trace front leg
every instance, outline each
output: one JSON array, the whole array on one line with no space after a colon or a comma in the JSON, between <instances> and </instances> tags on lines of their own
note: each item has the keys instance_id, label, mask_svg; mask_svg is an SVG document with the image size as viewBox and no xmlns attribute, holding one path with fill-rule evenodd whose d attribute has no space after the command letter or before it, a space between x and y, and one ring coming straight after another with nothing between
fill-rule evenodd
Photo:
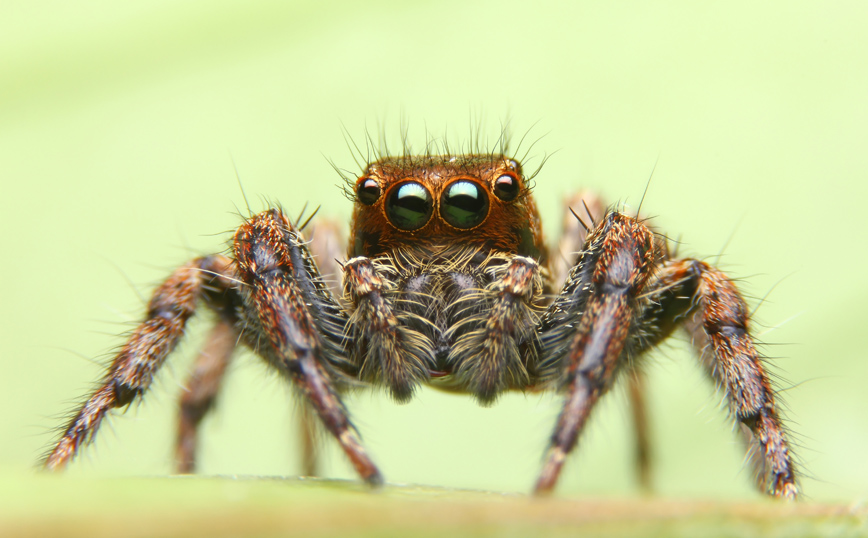
<instances>
[{"instance_id":1,"label":"front leg","mask_svg":"<svg viewBox=\"0 0 868 538\"><path fill-rule=\"evenodd\" d=\"M552 260L552 273L557 284L565 283L584 246L588 235L606 213L606 203L592 191L581 191L565 198L564 203L562 230L555 256ZM628 387L627 394L631 413L634 438L634 447L635 467L640 488L646 492L652 491L652 463L653 457L651 446L649 420L646 401L646 392L645 373L641 367L632 368L626 380Z\"/></svg>"},{"instance_id":2,"label":"front leg","mask_svg":"<svg viewBox=\"0 0 868 538\"><path fill-rule=\"evenodd\" d=\"M240 279L246 284L241 289L247 314L245 318L244 335L251 347L291 380L314 410L327 430L334 436L361 477L372 486L382 483L382 476L363 447L336 390L335 384L350 381L342 376L341 369L353 367L342 356L341 342L346 320L318 273L301 237L280 210L274 209L256 216L241 226L235 234L234 249Z\"/></svg>"},{"instance_id":3,"label":"front leg","mask_svg":"<svg viewBox=\"0 0 868 538\"><path fill-rule=\"evenodd\" d=\"M543 468L535 487L535 494L548 493L555 486L566 457L574 447L590 413L602 394L611 387L631 337L635 335L635 323L642 305L639 298L660 254L652 233L641 221L610 211L590 235L560 294L546 313L540 325L541 340L543 345L543 370L548 370L566 392L566 399L550 441Z\"/></svg>"}]
</instances>

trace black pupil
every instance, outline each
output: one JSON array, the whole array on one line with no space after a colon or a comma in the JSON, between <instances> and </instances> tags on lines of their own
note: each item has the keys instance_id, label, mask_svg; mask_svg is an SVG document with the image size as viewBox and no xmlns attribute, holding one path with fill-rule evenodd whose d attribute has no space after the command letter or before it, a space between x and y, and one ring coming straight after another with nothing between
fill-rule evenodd
<instances>
[{"instance_id":1,"label":"black pupil","mask_svg":"<svg viewBox=\"0 0 868 538\"><path fill-rule=\"evenodd\" d=\"M400 229L409 231L419 229L427 223L433 210L433 200L427 189L417 182L407 182L393 189L386 203L386 213L391 223Z\"/></svg>"},{"instance_id":2,"label":"black pupil","mask_svg":"<svg viewBox=\"0 0 868 538\"><path fill-rule=\"evenodd\" d=\"M518 182L515 178L509 175L502 175L495 181L494 192L498 198L504 201L513 201L517 196L519 191Z\"/></svg>"},{"instance_id":3,"label":"black pupil","mask_svg":"<svg viewBox=\"0 0 868 538\"><path fill-rule=\"evenodd\" d=\"M469 181L457 181L449 186L441 201L440 212L443 219L452 226L464 229L472 228L478 225L486 218L488 211L488 196L476 183Z\"/></svg>"},{"instance_id":4,"label":"black pupil","mask_svg":"<svg viewBox=\"0 0 868 538\"><path fill-rule=\"evenodd\" d=\"M368 178L358 186L357 193L358 200L365 205L371 205L380 197L380 190L379 186L375 180Z\"/></svg>"}]
</instances>

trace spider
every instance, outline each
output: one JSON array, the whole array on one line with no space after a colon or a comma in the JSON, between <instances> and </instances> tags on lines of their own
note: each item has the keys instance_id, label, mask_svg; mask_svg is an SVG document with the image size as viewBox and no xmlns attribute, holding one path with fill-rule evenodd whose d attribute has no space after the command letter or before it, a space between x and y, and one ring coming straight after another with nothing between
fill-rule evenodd
<instances>
[{"instance_id":1,"label":"spider","mask_svg":"<svg viewBox=\"0 0 868 538\"><path fill-rule=\"evenodd\" d=\"M347 193L355 200L346 259L334 266L343 281L342 295L333 292L314 261L329 262L315 242L306 242L300 224L275 207L247 219L234 233L230 255L201 256L176 269L152 294L145 317L110 364L100 384L76 412L42 463L46 469L61 470L94 435L108 412L142 398L157 371L183 335L186 323L201 303L215 312L218 319L182 396L177 450L180 472L193 471L197 426L214 402L230 356L240 343L247 346L290 381L366 483L376 486L384 481L349 419L341 395L358 386L382 386L398 403L411 399L420 384L471 395L482 405L490 405L505 391L558 390L564 400L533 492L550 493L594 406L619 377L628 377L637 424L640 461L647 452L642 415L642 356L680 328L687 332L705 369L725 395L732 418L745 434L758 487L770 495L793 499L798 495L797 474L767 371L749 333L749 311L737 288L725 274L702 260L672 256L666 239L641 219L583 198L586 220L573 213L560 245L561 256L549 256L530 186L518 160L499 152L460 155L406 154L382 157L366 166L355 182L348 180Z\"/></svg>"}]
</instances>

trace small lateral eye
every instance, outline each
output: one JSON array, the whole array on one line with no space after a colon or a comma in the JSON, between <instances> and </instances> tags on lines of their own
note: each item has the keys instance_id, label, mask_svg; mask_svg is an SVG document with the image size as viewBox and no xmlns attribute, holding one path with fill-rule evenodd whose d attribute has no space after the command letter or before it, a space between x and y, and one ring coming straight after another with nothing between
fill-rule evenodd
<instances>
[{"instance_id":1,"label":"small lateral eye","mask_svg":"<svg viewBox=\"0 0 868 538\"><path fill-rule=\"evenodd\" d=\"M489 204L488 195L476 182L461 180L451 184L443 194L440 203L440 215L449 225L462 229L468 229L473 228L480 224L488 215Z\"/></svg>"},{"instance_id":2,"label":"small lateral eye","mask_svg":"<svg viewBox=\"0 0 868 538\"><path fill-rule=\"evenodd\" d=\"M357 194L357 198L363 205L370 205L374 204L381 194L381 190L379 184L374 179L368 178L362 181L358 184L356 194Z\"/></svg>"},{"instance_id":3,"label":"small lateral eye","mask_svg":"<svg viewBox=\"0 0 868 538\"><path fill-rule=\"evenodd\" d=\"M519 184L517 178L511 175L503 174L496 179L494 183L494 194L500 199L507 202L514 200L517 196L519 192Z\"/></svg>"},{"instance_id":4,"label":"small lateral eye","mask_svg":"<svg viewBox=\"0 0 868 538\"><path fill-rule=\"evenodd\" d=\"M421 228L429 221L433 211L433 198L427 189L418 182L410 181L392 188L387 200L385 209L388 219L394 226L402 230L411 231Z\"/></svg>"}]
</instances>

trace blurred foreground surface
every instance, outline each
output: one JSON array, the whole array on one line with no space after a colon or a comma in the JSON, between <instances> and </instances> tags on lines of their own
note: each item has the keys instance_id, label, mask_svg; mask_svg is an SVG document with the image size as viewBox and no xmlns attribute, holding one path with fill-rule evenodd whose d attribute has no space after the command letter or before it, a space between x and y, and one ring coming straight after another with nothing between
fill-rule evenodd
<instances>
[{"instance_id":1,"label":"blurred foreground surface","mask_svg":"<svg viewBox=\"0 0 868 538\"><path fill-rule=\"evenodd\" d=\"M0 498L0 536L140 537L307 536L588 536L749 537L868 536L868 508L865 504L848 506L810 503L685 501L655 499L533 498L489 492L392 485L372 494L355 482L272 478L195 477L104 479L23 475L6 478Z\"/></svg>"}]
</instances>

